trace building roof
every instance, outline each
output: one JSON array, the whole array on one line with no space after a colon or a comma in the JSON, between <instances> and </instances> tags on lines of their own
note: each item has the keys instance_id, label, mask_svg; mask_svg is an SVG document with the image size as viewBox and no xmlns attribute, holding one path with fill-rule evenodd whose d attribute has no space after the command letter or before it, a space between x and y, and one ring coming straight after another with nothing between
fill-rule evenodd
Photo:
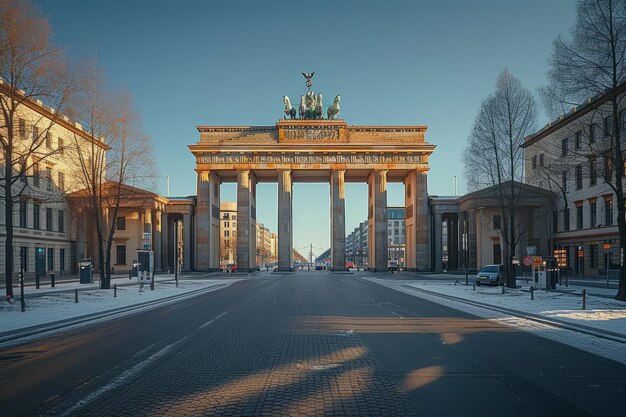
<instances>
[{"instance_id":1,"label":"building roof","mask_svg":"<svg viewBox=\"0 0 626 417\"><path fill-rule=\"evenodd\" d=\"M547 123L544 127L537 132L526 137L521 147L526 148L546 136L556 131L575 120L596 109L610 99L608 92L605 92L589 99L575 107L568 113L551 122ZM626 90L626 80L617 87L617 94L623 94Z\"/></svg>"},{"instance_id":2,"label":"building roof","mask_svg":"<svg viewBox=\"0 0 626 417\"><path fill-rule=\"evenodd\" d=\"M42 101L33 99L26 97L22 97L20 102L25 106L51 120L68 130L80 136L89 142L92 143L105 150L110 150L111 148L106 144L102 138L95 138L83 129L82 125L70 119L65 115L58 113L54 108L44 105ZM17 98L6 83L0 78L0 93ZM18 90L17 95L23 94L23 90Z\"/></svg>"}]
</instances>

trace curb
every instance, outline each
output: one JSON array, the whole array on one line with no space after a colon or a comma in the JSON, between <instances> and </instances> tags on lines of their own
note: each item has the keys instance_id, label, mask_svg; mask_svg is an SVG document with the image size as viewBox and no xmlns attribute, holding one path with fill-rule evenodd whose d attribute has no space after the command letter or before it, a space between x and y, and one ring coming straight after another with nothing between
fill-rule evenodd
<instances>
[{"instance_id":1,"label":"curb","mask_svg":"<svg viewBox=\"0 0 626 417\"><path fill-rule=\"evenodd\" d=\"M100 312L92 313L72 318L44 324L33 326L23 329L7 331L0 333L0 344L13 341L35 335L72 326L118 314L141 309L194 296L226 287L231 284L220 283L209 287L199 289L167 298L148 301L141 303Z\"/></svg>"},{"instance_id":2,"label":"curb","mask_svg":"<svg viewBox=\"0 0 626 417\"><path fill-rule=\"evenodd\" d=\"M467 300L462 298L448 295L444 295L434 292L416 288L402 283L402 287L419 292L471 305L482 308L512 315L541 323L579 332L614 341L622 343L626 343L626 336L614 332L592 328L587 326L571 323L556 319L548 319L542 316L532 313L524 312L504 307L498 307L480 302L471 300Z\"/></svg>"}]
</instances>

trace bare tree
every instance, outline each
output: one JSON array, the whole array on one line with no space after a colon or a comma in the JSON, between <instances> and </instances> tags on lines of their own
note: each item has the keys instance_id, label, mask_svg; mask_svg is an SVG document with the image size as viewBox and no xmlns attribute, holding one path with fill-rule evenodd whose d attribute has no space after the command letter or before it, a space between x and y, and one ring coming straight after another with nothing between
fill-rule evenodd
<instances>
[{"instance_id":1,"label":"bare tree","mask_svg":"<svg viewBox=\"0 0 626 417\"><path fill-rule=\"evenodd\" d=\"M494 185L503 220L502 237L504 241L504 262L507 273L506 286L514 288L516 284L515 270L513 262L517 245L527 227L520 222L516 222L516 209L520 200L520 188L516 186L516 182L522 182L524 173L524 154L521 145L525 137L534 130L536 118L536 104L531 94L506 68L497 78L495 93L487 97L482 103L471 132L468 143L463 155L468 189L474 190Z\"/></svg>"},{"instance_id":2,"label":"bare tree","mask_svg":"<svg viewBox=\"0 0 626 417\"><path fill-rule=\"evenodd\" d=\"M14 270L13 243L13 215L15 202L23 195L28 195L30 190L28 176L38 176L39 164L60 151L45 146L50 137L51 128L62 120L60 114L71 92L72 78L66 75L62 50L55 47L50 43L51 31L48 21L39 9L26 0L2 0L0 6L0 163L4 165L0 178L0 189L3 193L4 219L6 230L5 255L6 298L13 298L13 287L12 282Z\"/></svg>"},{"instance_id":3,"label":"bare tree","mask_svg":"<svg viewBox=\"0 0 626 417\"><path fill-rule=\"evenodd\" d=\"M81 207L89 213L88 219L92 222L95 233L98 271L100 275L101 288L106 289L110 288L111 269L111 253L114 234L117 226L115 221L122 203L133 200L133 187L153 188L156 176L149 139L142 133L139 119L133 110L128 93L110 94L106 92L104 78L101 72L93 63L86 69L78 107L79 111L76 116L84 120L91 135L100 138L100 142L91 144L86 150L81 144L80 138L75 136L73 146L73 159L75 163L75 175L81 186L79 191L73 194L74 206Z\"/></svg>"},{"instance_id":4,"label":"bare tree","mask_svg":"<svg viewBox=\"0 0 626 417\"><path fill-rule=\"evenodd\" d=\"M614 193L616 198L620 251L626 250L626 213L624 191L626 138L624 134L624 112L620 113L624 96L624 82L626 82L626 0L579 0L577 8L577 19L569 41L559 36L554 42L554 48L550 60L549 85L542 89L542 95L550 113L555 114L565 114L573 106L578 106L588 98L607 97L607 104L596 108L594 118L603 121L603 139L588 143L587 155L592 158L604 158L606 167L602 177ZM619 290L615 298L626 301L626 265L622 264L620 268Z\"/></svg>"}]
</instances>

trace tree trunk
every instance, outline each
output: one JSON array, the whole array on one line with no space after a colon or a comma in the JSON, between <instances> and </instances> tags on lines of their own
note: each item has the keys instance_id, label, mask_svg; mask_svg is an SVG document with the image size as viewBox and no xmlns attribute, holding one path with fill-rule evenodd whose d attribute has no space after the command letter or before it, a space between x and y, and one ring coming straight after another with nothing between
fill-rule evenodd
<instances>
[{"instance_id":1,"label":"tree trunk","mask_svg":"<svg viewBox=\"0 0 626 417\"><path fill-rule=\"evenodd\" d=\"M5 252L5 275L6 297L12 299L13 298L13 273L14 269L13 244L13 200L11 184L12 176L12 165L9 163L5 163L5 176L4 180L5 193L4 197L5 203L5 223L6 229ZM9 146L9 152L6 153L6 161L12 161L12 153Z\"/></svg>"}]
</instances>

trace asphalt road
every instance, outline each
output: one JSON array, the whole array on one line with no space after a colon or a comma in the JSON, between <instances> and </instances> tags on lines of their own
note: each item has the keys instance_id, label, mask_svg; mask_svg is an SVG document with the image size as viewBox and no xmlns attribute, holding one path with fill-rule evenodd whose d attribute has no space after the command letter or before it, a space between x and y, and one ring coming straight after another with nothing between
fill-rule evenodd
<instances>
[{"instance_id":1,"label":"asphalt road","mask_svg":"<svg viewBox=\"0 0 626 417\"><path fill-rule=\"evenodd\" d=\"M626 406L626 366L511 328L505 327L452 309L382 287L353 275L315 271L283 275L262 273L218 291L144 313L56 335L34 343L0 351L0 416L40 415L139 416L178 415L294 415L483 416L499 414L509 416L622 416Z\"/></svg>"}]
</instances>

